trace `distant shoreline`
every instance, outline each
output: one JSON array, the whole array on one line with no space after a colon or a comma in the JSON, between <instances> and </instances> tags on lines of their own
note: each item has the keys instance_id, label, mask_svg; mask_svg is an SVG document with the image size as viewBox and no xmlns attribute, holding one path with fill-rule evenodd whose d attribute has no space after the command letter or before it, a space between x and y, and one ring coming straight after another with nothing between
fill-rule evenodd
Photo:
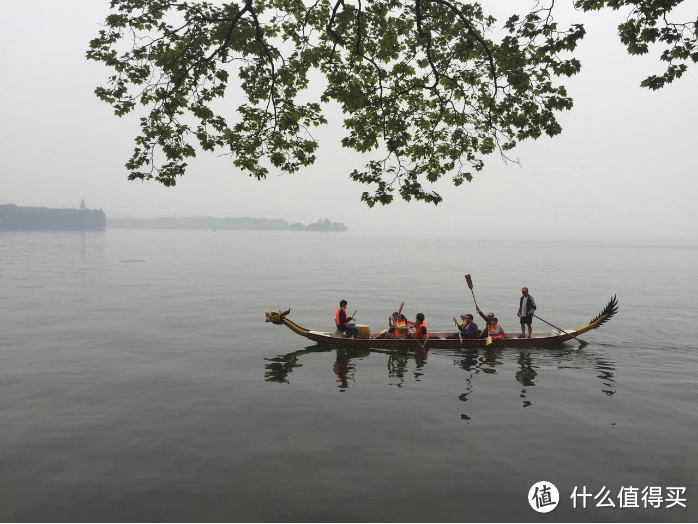
<instances>
[{"instance_id":1,"label":"distant shoreline","mask_svg":"<svg viewBox=\"0 0 698 524\"><path fill-rule=\"evenodd\" d=\"M344 232L349 229L341 222L333 222L326 218L310 224L290 223L282 219L274 219L243 217L211 217L207 216L191 217L162 217L146 219L125 217L107 218L102 210L86 209L83 202L80 209L66 208L25 207L12 204L0 204L0 231L101 231L107 229L158 229L181 230L227 230Z\"/></svg>"},{"instance_id":2,"label":"distant shoreline","mask_svg":"<svg viewBox=\"0 0 698 524\"><path fill-rule=\"evenodd\" d=\"M342 223L332 222L328 219L321 219L314 223L309 224L295 223L290 224L282 219L275 219L240 217L222 217L224 218L201 216L203 217L163 217L150 219L128 218L107 218L107 229L164 229L197 230L241 230L264 231L309 231L332 232L345 232L349 229Z\"/></svg>"},{"instance_id":3,"label":"distant shoreline","mask_svg":"<svg viewBox=\"0 0 698 524\"><path fill-rule=\"evenodd\" d=\"M106 229L106 217L102 210L87 209L83 207L81 209L67 208L62 209L39 207L25 207L12 204L0 204L0 231L100 231Z\"/></svg>"}]
</instances>

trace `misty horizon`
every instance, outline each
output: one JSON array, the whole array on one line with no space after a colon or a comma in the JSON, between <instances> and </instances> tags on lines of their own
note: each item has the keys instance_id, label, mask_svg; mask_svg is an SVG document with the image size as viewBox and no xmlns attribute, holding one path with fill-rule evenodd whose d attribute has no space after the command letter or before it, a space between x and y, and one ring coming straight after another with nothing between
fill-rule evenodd
<instances>
[{"instance_id":1,"label":"misty horizon","mask_svg":"<svg viewBox=\"0 0 698 524\"><path fill-rule=\"evenodd\" d=\"M317 163L292 175L271 175L261 182L243 175L226 156L199 152L175 187L165 187L156 182L129 182L124 164L130 155L138 124L138 113L118 119L93 93L109 74L106 68L85 59L85 51L109 11L108 1L92 2L50 2L4 3L0 8L6 21L2 36L1 64L7 80L0 87L0 102L3 113L1 199L25 206L71 207L79 196L109 216L159 217L166 216L218 216L280 217L292 223L309 223L321 216L343 221L357 235L388 236L399 230L420 231L427 236L446 237L465 231L477 238L508 240L601 240L612 243L697 244L698 234L693 226L698 218L693 202L698 186L691 154L696 144L698 73L692 67L677 81L654 93L638 86L643 77L659 68L655 51L645 56L629 56L617 37L617 25L625 15L605 10L601 13L581 13L562 5L556 15L560 23L583 22L589 31L576 53L583 65L580 73L564 82L576 106L558 116L564 130L560 136L522 142L510 155L521 163L504 162L496 153L487 158L484 170L471 181L456 189L448 178L426 186L445 197L439 206L396 199L392 205L370 209L359 199L367 187L349 180L350 169L364 165L363 157L340 146L342 112L333 104L326 107L329 123L321 129ZM499 18L521 4L509 1L483 7ZM233 109L238 103L233 91L220 103ZM29 24L45 28L39 33L28 30Z\"/></svg>"}]
</instances>

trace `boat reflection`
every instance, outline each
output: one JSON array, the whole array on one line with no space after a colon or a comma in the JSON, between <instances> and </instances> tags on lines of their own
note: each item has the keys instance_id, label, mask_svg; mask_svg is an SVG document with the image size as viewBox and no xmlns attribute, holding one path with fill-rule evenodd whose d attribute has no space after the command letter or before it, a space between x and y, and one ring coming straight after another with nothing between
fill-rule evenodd
<instances>
[{"instance_id":1,"label":"boat reflection","mask_svg":"<svg viewBox=\"0 0 698 524\"><path fill-rule=\"evenodd\" d=\"M288 375L292 372L294 368L303 367L299 362L299 358L304 355L311 353L327 353L327 350L318 346L311 346L304 349L272 358L265 358L265 377L266 381L282 383L289 383Z\"/></svg>"},{"instance_id":2,"label":"boat reflection","mask_svg":"<svg viewBox=\"0 0 698 524\"><path fill-rule=\"evenodd\" d=\"M405 382L405 376L408 370L408 362L412 359L415 363L415 368L413 372L413 377L416 382L419 382L424 374L428 353L428 350L400 351L386 351L384 350L379 353L387 354L388 358L387 362L389 378L396 379L388 384L402 387Z\"/></svg>"},{"instance_id":3,"label":"boat reflection","mask_svg":"<svg viewBox=\"0 0 698 524\"><path fill-rule=\"evenodd\" d=\"M351 360L364 358L370 356L370 350L363 349L361 350L336 350L336 359L333 366L333 370L337 378L337 386L341 391L345 391L349 386L349 381L354 382L354 378L356 370L356 364Z\"/></svg>"},{"instance_id":4,"label":"boat reflection","mask_svg":"<svg viewBox=\"0 0 698 524\"><path fill-rule=\"evenodd\" d=\"M515 363L513 377L521 387L519 393L523 409L534 405L529 393L545 369L591 369L598 372L601 392L608 396L614 395L616 391L614 376L615 362L590 350L579 350L575 348L563 347L558 349L522 349L508 348L453 350L432 350L432 358L445 357L452 359L454 364L466 372L464 391L457 396L460 401L466 402L474 392L477 375L496 375L505 370L511 373L511 364ZM404 387L411 382L421 382L426 375L429 350L337 349L326 349L320 346L311 346L300 350L265 360L265 380L271 382L290 383L290 373L304 365L300 361L302 356L314 353L331 353L334 357L332 370L336 377L336 387L342 392L354 386L357 369L356 362L372 356L386 358L388 385ZM462 419L471 420L465 414Z\"/></svg>"},{"instance_id":5,"label":"boat reflection","mask_svg":"<svg viewBox=\"0 0 698 524\"><path fill-rule=\"evenodd\" d=\"M594 362L594 368L599 371L599 375L597 375L605 389L601 390L608 396L612 396L616 393L615 388L614 372L615 370L614 363L606 359L599 359Z\"/></svg>"}]
</instances>

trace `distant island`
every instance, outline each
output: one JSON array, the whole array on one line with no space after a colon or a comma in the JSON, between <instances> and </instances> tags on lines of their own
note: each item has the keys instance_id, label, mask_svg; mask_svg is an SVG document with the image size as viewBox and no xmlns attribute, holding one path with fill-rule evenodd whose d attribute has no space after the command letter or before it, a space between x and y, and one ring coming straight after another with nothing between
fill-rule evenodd
<instances>
[{"instance_id":1,"label":"distant island","mask_svg":"<svg viewBox=\"0 0 698 524\"><path fill-rule=\"evenodd\" d=\"M0 204L0 231L30 231L35 230L62 231L93 231L104 230L106 226L106 217L102 210L86 209L85 202L81 201L80 209L71 208L57 209L41 207L24 207L13 204Z\"/></svg>"},{"instance_id":2,"label":"distant island","mask_svg":"<svg viewBox=\"0 0 698 524\"><path fill-rule=\"evenodd\" d=\"M212 217L203 216L199 217L163 217L150 219L132 218L108 218L107 227L111 229L190 229L231 230L304 231L331 232L345 232L348 228L342 223L332 222L328 219L321 219L314 223L309 224L295 223L290 224L282 219L273 219L242 217Z\"/></svg>"}]
</instances>

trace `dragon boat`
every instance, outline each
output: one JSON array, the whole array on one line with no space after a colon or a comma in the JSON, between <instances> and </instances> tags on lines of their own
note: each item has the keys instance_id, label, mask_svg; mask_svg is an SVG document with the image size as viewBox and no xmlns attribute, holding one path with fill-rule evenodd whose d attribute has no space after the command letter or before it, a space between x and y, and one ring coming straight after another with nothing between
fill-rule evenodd
<instances>
[{"instance_id":1,"label":"dragon boat","mask_svg":"<svg viewBox=\"0 0 698 524\"><path fill-rule=\"evenodd\" d=\"M294 332L323 346L350 349L445 349L476 348L485 347L489 342L485 339L459 339L456 332L430 332L430 338L426 341L419 340L411 336L405 339L375 339L376 334L371 334L365 325L360 338L345 339L339 330L333 333L310 330L300 326L288 318L291 310L282 311L265 311L266 322L286 326ZM565 330L552 330L551 332L533 333L532 338L507 337L499 339L492 339L490 347L547 347L559 345L589 331L599 327L608 321L618 312L618 302L615 295L603 309L589 322L575 329Z\"/></svg>"}]
</instances>

